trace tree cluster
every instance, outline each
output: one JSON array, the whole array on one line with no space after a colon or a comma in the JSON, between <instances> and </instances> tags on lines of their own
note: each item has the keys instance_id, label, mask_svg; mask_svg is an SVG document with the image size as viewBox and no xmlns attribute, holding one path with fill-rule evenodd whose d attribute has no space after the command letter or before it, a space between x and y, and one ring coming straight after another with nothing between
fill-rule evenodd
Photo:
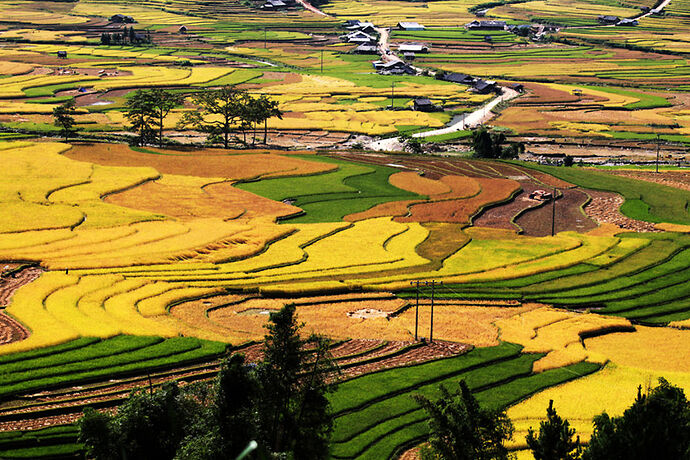
<instances>
[{"instance_id":1,"label":"tree cluster","mask_svg":"<svg viewBox=\"0 0 690 460\"><path fill-rule=\"evenodd\" d=\"M328 455L328 441L333 425L326 394L333 389L332 374L336 369L329 355L330 342L319 335L303 339L299 334L302 325L296 321L294 306L288 306L271 315L264 343L264 360L257 364L247 364L242 354L234 354L227 359L213 385L198 383L181 388L170 382L157 391L142 391L132 394L114 416L87 409L79 422L80 440L85 444L89 458L100 460L133 459L166 460L170 459L207 460L236 459L244 450L256 448L256 452L245 458L266 459L325 459Z\"/></svg>"},{"instance_id":2,"label":"tree cluster","mask_svg":"<svg viewBox=\"0 0 690 460\"><path fill-rule=\"evenodd\" d=\"M189 127L208 133L210 142L222 142L227 149L232 139L247 145L247 132L253 131L252 144L256 143L258 125L264 123L263 143L267 143L267 119L274 117L282 118L282 113L278 108L278 103L265 95L256 97L230 86L225 86L218 89L205 90L191 95L192 102L197 106L197 110L185 112L178 126L182 128ZM156 143L163 146L163 128L165 119L172 109L182 104L184 99L182 94L158 88L147 90L138 90L126 100L125 117L129 120L131 129L137 133L136 144L141 145ZM230 136L238 130L242 136L241 140L234 136Z\"/></svg>"},{"instance_id":3,"label":"tree cluster","mask_svg":"<svg viewBox=\"0 0 690 460\"><path fill-rule=\"evenodd\" d=\"M147 30L145 34L136 32L134 28L125 26L120 32L109 33L105 32L101 34L100 41L102 45L127 45L152 44L151 32Z\"/></svg>"},{"instance_id":4,"label":"tree cluster","mask_svg":"<svg viewBox=\"0 0 690 460\"><path fill-rule=\"evenodd\" d=\"M479 158L504 159L509 159L518 158L519 154L523 153L525 149L524 144L520 142L519 143L511 142L504 146L506 142L506 135L502 132L493 132L488 130L482 126L472 132L472 144L474 152L474 156Z\"/></svg>"},{"instance_id":5,"label":"tree cluster","mask_svg":"<svg viewBox=\"0 0 690 460\"><path fill-rule=\"evenodd\" d=\"M690 460L690 403L681 389L660 378L659 385L645 394L638 387L638 394L633 404L619 417L611 417L605 413L594 417L594 432L588 446L583 447L568 421L560 417L550 400L546 420L541 422L538 433L530 427L526 438L527 444L536 460L644 460L657 459ZM452 394L442 387L441 396L436 402L420 396L414 397L428 413L430 432L429 445L422 450L422 459L427 460L462 460L466 459L499 460L510 458L510 454L502 443L511 438L513 430L512 424L504 412L481 409L463 380L458 393Z\"/></svg>"},{"instance_id":6,"label":"tree cluster","mask_svg":"<svg viewBox=\"0 0 690 460\"><path fill-rule=\"evenodd\" d=\"M200 131L209 133L211 142L222 140L224 147L228 148L230 141L230 135L235 129L241 132L243 144L247 145L247 131L253 131L252 144L256 143L257 125L264 123L263 143L267 143L267 119L274 117L282 118L282 113L278 108L278 103L263 95L255 97L242 90L230 86L226 86L218 89L201 92L192 96L192 101L200 110L185 113L180 123L181 128L190 126Z\"/></svg>"}]
</instances>

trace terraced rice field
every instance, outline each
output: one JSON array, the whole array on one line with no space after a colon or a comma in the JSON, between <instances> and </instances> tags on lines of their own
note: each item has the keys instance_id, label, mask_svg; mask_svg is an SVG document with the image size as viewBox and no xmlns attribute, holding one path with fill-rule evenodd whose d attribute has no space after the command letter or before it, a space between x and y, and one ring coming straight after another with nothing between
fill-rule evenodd
<instances>
[{"instance_id":1,"label":"terraced rice field","mask_svg":"<svg viewBox=\"0 0 690 460\"><path fill-rule=\"evenodd\" d=\"M463 378L484 406L507 409L517 428L511 447L525 457L524 433L539 422L550 399L587 441L592 417L604 410L618 416L630 402L639 384L650 386L660 375L690 392L687 343L690 325L690 191L682 166L690 138L690 65L687 59L688 0L672 0L663 14L641 18L637 27L601 27L597 15L636 16L648 2L525 2L494 4L449 0L424 3L369 0L332 0L321 7L325 16L297 7L273 12L240 2L171 0L141 3L86 0L75 2L4 2L0 7L0 152L5 178L0 188L0 377L0 458L76 457L82 452L73 423L86 405L112 411L133 389L212 379L227 352L242 351L250 361L259 360L268 314L293 303L306 330L333 337L332 353L343 373L339 389L329 396L335 419L331 458L395 458L427 437L426 415L409 395L437 396L441 383L452 389ZM209 147L128 148L123 106L136 88L164 87L185 94L231 84L277 101L284 117L266 121L268 144L291 147L283 151L265 146L226 150ZM658 140L666 162L659 175L646 170L565 168L532 163L476 160L468 156L465 130L446 156L373 153L358 148L376 138L441 127L458 115L476 110L493 97L432 77L436 70L465 73L504 84L521 83L526 90L489 121L539 156L565 153L586 159L632 148L652 158ZM372 20L377 27L393 27L402 20L424 23L425 31L391 30L391 47L417 41L431 48L411 61L429 75L385 76L372 73L373 56L361 55L342 39L344 19ZM544 22L562 27L536 40L503 31L475 31L465 28L479 9L512 25ZM55 142L52 110L69 99L76 101L79 142ZM136 32L151 37L153 44L100 44L101 33L118 33L122 26L107 19L117 13L134 16ZM176 125L185 112L196 109L188 98L164 120L167 139L202 145L207 135ZM411 110L417 97L428 97L444 110L430 113ZM537 189L556 194L557 200L541 201L529 197ZM250 143L264 136L247 132Z\"/></svg>"}]
</instances>

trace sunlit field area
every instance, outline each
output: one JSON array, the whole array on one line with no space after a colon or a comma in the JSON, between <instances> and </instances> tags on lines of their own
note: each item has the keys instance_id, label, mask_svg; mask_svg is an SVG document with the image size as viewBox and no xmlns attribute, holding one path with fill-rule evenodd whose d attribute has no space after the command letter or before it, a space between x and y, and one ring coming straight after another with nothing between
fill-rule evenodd
<instances>
[{"instance_id":1,"label":"sunlit field area","mask_svg":"<svg viewBox=\"0 0 690 460\"><path fill-rule=\"evenodd\" d=\"M211 381L230 352L241 352L257 363L270 315L293 304L304 333L331 337L330 353L340 369L339 387L327 396L334 419L328 454L335 459L416 459L429 436L428 415L412 395L436 398L463 379L483 407L506 410L516 429L509 450L531 460L524 436L542 420L550 400L587 444L597 414L622 415L639 390L652 388L660 377L690 392L690 175L687 171L690 140L690 3L686 0L665 2L541 1L514 2L341 0L268 6L262 2L83 0L68 2L5 1L0 4L0 210L0 458L83 458L76 422L87 405L112 414L133 389ZM201 97L222 87L275 105L267 117L238 115L219 132L221 113L204 113ZM160 89L175 100L149 133L139 130L131 111L138 97ZM512 159L479 158L476 136L483 128L522 148ZM372 22L356 37L347 36L354 20ZM55 120L66 106L74 124L67 129Z\"/></svg>"}]
</instances>

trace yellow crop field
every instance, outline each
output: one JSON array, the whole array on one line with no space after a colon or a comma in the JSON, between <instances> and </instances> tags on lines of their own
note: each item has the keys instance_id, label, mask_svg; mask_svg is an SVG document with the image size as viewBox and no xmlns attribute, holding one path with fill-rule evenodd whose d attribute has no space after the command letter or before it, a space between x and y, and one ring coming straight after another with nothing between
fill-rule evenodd
<instances>
[{"instance_id":1,"label":"yellow crop field","mask_svg":"<svg viewBox=\"0 0 690 460\"><path fill-rule=\"evenodd\" d=\"M690 374L677 372L662 372L620 365L612 362L606 365L604 369L591 375L545 390L508 409L507 414L515 425L514 446L525 446L524 438L529 427L538 428L540 422L543 418L550 399L554 401L554 406L560 416L569 420L571 427L575 428L583 441L588 441L593 430L592 418L604 411L613 416L620 416L633 402L637 394L637 390L640 385L645 389L656 385L659 377L664 377L672 384L683 388L687 395L690 390Z\"/></svg>"}]
</instances>

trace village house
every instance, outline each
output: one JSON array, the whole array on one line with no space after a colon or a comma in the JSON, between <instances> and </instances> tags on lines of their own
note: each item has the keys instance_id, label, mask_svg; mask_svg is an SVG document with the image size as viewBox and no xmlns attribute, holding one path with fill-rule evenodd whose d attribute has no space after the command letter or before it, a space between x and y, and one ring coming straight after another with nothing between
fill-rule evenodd
<instances>
[{"instance_id":1,"label":"village house","mask_svg":"<svg viewBox=\"0 0 690 460\"><path fill-rule=\"evenodd\" d=\"M348 34L344 36L345 40L349 43L368 44L375 44L377 41L375 37L364 32L360 31L356 31Z\"/></svg>"},{"instance_id":2,"label":"village house","mask_svg":"<svg viewBox=\"0 0 690 460\"><path fill-rule=\"evenodd\" d=\"M411 66L400 60L396 60L394 61L387 61L389 62L379 61L373 62L373 65L379 74L386 75L401 75L405 74L412 75L416 75L416 72Z\"/></svg>"},{"instance_id":3,"label":"village house","mask_svg":"<svg viewBox=\"0 0 690 460\"><path fill-rule=\"evenodd\" d=\"M437 106L433 104L431 100L427 98L417 98L413 100L413 109L416 111L429 112L433 112L439 110Z\"/></svg>"},{"instance_id":4,"label":"village house","mask_svg":"<svg viewBox=\"0 0 690 460\"><path fill-rule=\"evenodd\" d=\"M375 29L375 25L373 23L369 22L360 22L358 21L357 23L345 27L349 30L355 31L356 30L366 31L368 29Z\"/></svg>"},{"instance_id":5,"label":"village house","mask_svg":"<svg viewBox=\"0 0 690 460\"><path fill-rule=\"evenodd\" d=\"M414 31L421 31L426 30L424 26L416 22L399 22L396 26L397 30Z\"/></svg>"},{"instance_id":6,"label":"village house","mask_svg":"<svg viewBox=\"0 0 690 460\"><path fill-rule=\"evenodd\" d=\"M597 21L602 24L610 25L614 25L618 23L620 20L620 18L616 16L608 15L601 15L597 17Z\"/></svg>"},{"instance_id":7,"label":"village house","mask_svg":"<svg viewBox=\"0 0 690 460\"><path fill-rule=\"evenodd\" d=\"M57 51L57 57L62 59L66 59L67 57L67 52L65 51Z\"/></svg>"},{"instance_id":8,"label":"village house","mask_svg":"<svg viewBox=\"0 0 690 460\"><path fill-rule=\"evenodd\" d=\"M281 0L267 0L267 2L261 6L262 9L273 10L283 9L287 7L287 4Z\"/></svg>"},{"instance_id":9,"label":"village house","mask_svg":"<svg viewBox=\"0 0 690 460\"><path fill-rule=\"evenodd\" d=\"M402 53L429 53L429 47L425 45L417 43L410 43L408 44L402 44L398 45L398 51Z\"/></svg>"},{"instance_id":10,"label":"village house","mask_svg":"<svg viewBox=\"0 0 690 460\"><path fill-rule=\"evenodd\" d=\"M477 79L469 75L461 73L447 73L443 75L442 79L445 81L461 84L468 85L473 85Z\"/></svg>"},{"instance_id":11,"label":"village house","mask_svg":"<svg viewBox=\"0 0 690 460\"><path fill-rule=\"evenodd\" d=\"M375 45L363 44L361 44L355 48L354 52L357 54L378 54L378 47Z\"/></svg>"},{"instance_id":12,"label":"village house","mask_svg":"<svg viewBox=\"0 0 690 460\"><path fill-rule=\"evenodd\" d=\"M178 33L182 34L186 34L188 29L187 28L185 25L179 26Z\"/></svg>"},{"instance_id":13,"label":"village house","mask_svg":"<svg viewBox=\"0 0 690 460\"><path fill-rule=\"evenodd\" d=\"M469 30L506 30L506 21L487 20L477 21L479 20L474 20L464 26Z\"/></svg>"},{"instance_id":14,"label":"village house","mask_svg":"<svg viewBox=\"0 0 690 460\"><path fill-rule=\"evenodd\" d=\"M132 16L130 16L124 15L119 13L114 15L109 18L109 21L113 23L122 23L126 24L131 23L136 23L136 22Z\"/></svg>"},{"instance_id":15,"label":"village house","mask_svg":"<svg viewBox=\"0 0 690 460\"><path fill-rule=\"evenodd\" d=\"M637 26L639 22L635 19L625 18L616 23L616 26Z\"/></svg>"},{"instance_id":16,"label":"village house","mask_svg":"<svg viewBox=\"0 0 690 460\"><path fill-rule=\"evenodd\" d=\"M499 88L495 81L487 81L479 79L474 84L473 88L471 88L471 91L481 94L488 94L494 92L498 92Z\"/></svg>"},{"instance_id":17,"label":"village house","mask_svg":"<svg viewBox=\"0 0 690 460\"><path fill-rule=\"evenodd\" d=\"M355 19L353 20L347 20L343 23L343 27L346 28L352 27L357 25L360 24L360 20Z\"/></svg>"}]
</instances>

